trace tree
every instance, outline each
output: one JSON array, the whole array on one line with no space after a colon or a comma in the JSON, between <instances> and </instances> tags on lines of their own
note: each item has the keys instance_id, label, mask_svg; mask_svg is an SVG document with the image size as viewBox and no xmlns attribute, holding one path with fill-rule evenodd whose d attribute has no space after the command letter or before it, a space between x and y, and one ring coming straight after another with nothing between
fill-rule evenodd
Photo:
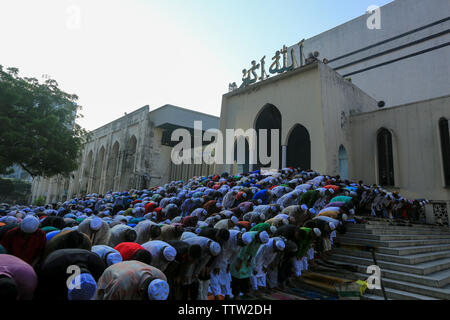
<instances>
[{"instance_id":1,"label":"tree","mask_svg":"<svg viewBox=\"0 0 450 320\"><path fill-rule=\"evenodd\" d=\"M9 68L5 72L0 64L0 173L6 173L8 168L15 163L19 165L33 177L38 176L49 177L59 174L66 176L77 168L77 160L80 154L82 145L87 137L87 132L74 121L82 116L78 112L82 108L75 103L78 99L76 95L66 93L59 89L56 80L48 79L43 84L34 78L23 78L18 75L19 71L17 68Z\"/></svg>"}]
</instances>

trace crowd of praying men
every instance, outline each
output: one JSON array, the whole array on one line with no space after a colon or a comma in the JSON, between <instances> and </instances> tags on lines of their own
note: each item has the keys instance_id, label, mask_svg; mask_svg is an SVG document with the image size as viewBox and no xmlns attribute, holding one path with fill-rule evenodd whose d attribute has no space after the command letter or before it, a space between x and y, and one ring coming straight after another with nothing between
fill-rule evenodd
<instances>
[{"instance_id":1,"label":"crowd of praying men","mask_svg":"<svg viewBox=\"0 0 450 320\"><path fill-rule=\"evenodd\" d=\"M420 222L419 210L427 200L408 200L377 185L367 185L342 179L338 176L326 176L310 170L285 168L276 172L255 171L232 176L227 173L205 177L194 177L188 181L175 181L153 188L87 195L60 203L37 206L0 206L0 299L29 300L196 300L245 298L249 293L257 294L275 288L282 289L314 264L316 259L328 259L337 233L345 233L347 224L360 222L355 213L394 219L407 219L414 222Z\"/></svg>"}]
</instances>

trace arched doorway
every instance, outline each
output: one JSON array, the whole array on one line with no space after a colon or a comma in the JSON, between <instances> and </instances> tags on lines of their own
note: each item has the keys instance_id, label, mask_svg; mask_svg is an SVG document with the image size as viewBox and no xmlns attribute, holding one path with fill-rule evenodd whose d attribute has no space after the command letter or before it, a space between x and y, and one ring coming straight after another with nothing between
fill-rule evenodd
<instances>
[{"instance_id":1,"label":"arched doorway","mask_svg":"<svg viewBox=\"0 0 450 320\"><path fill-rule=\"evenodd\" d=\"M89 183L90 179L92 176L91 169L92 171L93 157L93 151L91 150L88 155L86 160L84 169L82 177L83 177L82 181L81 193L84 194L88 192Z\"/></svg>"},{"instance_id":2,"label":"arched doorway","mask_svg":"<svg viewBox=\"0 0 450 320\"><path fill-rule=\"evenodd\" d=\"M136 158L137 140L134 134L128 141L126 148L126 152L121 173L121 183L122 189L129 189L135 187L135 162Z\"/></svg>"},{"instance_id":3,"label":"arched doorway","mask_svg":"<svg viewBox=\"0 0 450 320\"><path fill-rule=\"evenodd\" d=\"M105 148L102 146L99 152L98 152L95 164L95 168L93 173L94 175L93 192L96 193L101 193L100 190L100 185L103 168L104 157L105 153Z\"/></svg>"},{"instance_id":4,"label":"arched doorway","mask_svg":"<svg viewBox=\"0 0 450 320\"><path fill-rule=\"evenodd\" d=\"M291 129L288 141L286 157L286 165L289 167L300 168L304 170L307 170L311 168L311 145L310 136L308 131L303 125L297 124Z\"/></svg>"},{"instance_id":5,"label":"arched doorway","mask_svg":"<svg viewBox=\"0 0 450 320\"><path fill-rule=\"evenodd\" d=\"M116 141L113 146L112 149L108 162L108 166L105 185L106 187L106 191L113 190L114 192L114 179L116 175L117 168L119 157L119 152L120 146L118 142Z\"/></svg>"},{"instance_id":6,"label":"arched doorway","mask_svg":"<svg viewBox=\"0 0 450 320\"><path fill-rule=\"evenodd\" d=\"M450 186L450 142L449 125L449 121L445 118L441 118L439 121L439 127L441 147L441 153L443 164L444 181L446 187Z\"/></svg>"},{"instance_id":7,"label":"arched doorway","mask_svg":"<svg viewBox=\"0 0 450 320\"><path fill-rule=\"evenodd\" d=\"M234 161L237 166L237 173L248 173L249 171L249 144L247 140L242 136L238 136L234 144ZM244 148L241 148L243 144ZM240 153L243 152L243 154Z\"/></svg>"},{"instance_id":8,"label":"arched doorway","mask_svg":"<svg viewBox=\"0 0 450 320\"><path fill-rule=\"evenodd\" d=\"M348 169L348 157L347 152L344 146L342 144L339 148L339 155L338 153L339 161L339 172L341 179L346 180L350 179L349 178Z\"/></svg>"},{"instance_id":9,"label":"arched doorway","mask_svg":"<svg viewBox=\"0 0 450 320\"><path fill-rule=\"evenodd\" d=\"M267 156L271 158L272 157L271 150L272 147L271 142L271 136L272 130L278 130L279 134L278 143L278 147L276 151L278 154L278 169L281 165L281 137L282 119L280 111L274 105L270 104L266 104L261 110L255 121L255 128L257 136L257 148L256 146L257 153L256 157L257 163L254 167L255 170L259 169L262 167L273 167L272 163L263 164L260 157L260 147L262 143L266 143ZM260 129L267 129L266 141L261 141L261 137Z\"/></svg>"}]
</instances>

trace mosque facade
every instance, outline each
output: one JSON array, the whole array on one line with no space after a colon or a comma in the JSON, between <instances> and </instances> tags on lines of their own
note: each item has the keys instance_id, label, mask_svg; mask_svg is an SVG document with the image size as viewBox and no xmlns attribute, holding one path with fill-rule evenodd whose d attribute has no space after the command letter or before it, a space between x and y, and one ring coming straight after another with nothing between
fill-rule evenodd
<instances>
[{"instance_id":1,"label":"mosque facade","mask_svg":"<svg viewBox=\"0 0 450 320\"><path fill-rule=\"evenodd\" d=\"M291 46L285 46L272 56L251 62L243 72L242 85L230 84L230 92L223 95L220 118L166 105L151 112L147 106L94 131L92 141L85 145L78 169L69 180L58 177L50 179L36 178L33 182L33 199L44 194L48 202L60 201L71 197L88 193L148 187L174 180L226 171L232 173L249 171L264 167L258 155L256 163L250 163L247 142L245 162L241 163L208 165L202 164L173 164L170 158L171 148L170 133L178 127L192 130L194 120L203 121L203 130L218 127L222 133L227 129L266 129L270 132L279 129L278 167L296 166L371 184L379 184L408 198L424 198L431 201L426 207L427 222L449 225L450 199L450 134L449 130L450 108L450 32L450 8L447 0L433 0L432 4L419 0L396 0L380 8L376 16L368 13L321 34ZM379 20L377 25L369 26L374 17Z\"/></svg>"}]
</instances>

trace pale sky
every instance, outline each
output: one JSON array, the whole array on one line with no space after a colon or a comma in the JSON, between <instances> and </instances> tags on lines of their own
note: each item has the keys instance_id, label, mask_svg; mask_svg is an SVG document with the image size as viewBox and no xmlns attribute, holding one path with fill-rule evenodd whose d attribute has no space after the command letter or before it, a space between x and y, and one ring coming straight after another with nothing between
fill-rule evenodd
<instances>
[{"instance_id":1,"label":"pale sky","mask_svg":"<svg viewBox=\"0 0 450 320\"><path fill-rule=\"evenodd\" d=\"M269 57L284 45L290 46L305 38L309 38L364 14L370 5L385 5L393 0L258 0L163 0L86 0L0 0L0 64L5 67L18 67L21 75L41 79L43 74L48 74L59 83L61 90L78 95L84 117L78 122L86 129L93 130L145 105L153 110L165 104L170 104L218 116L220 112L222 95L228 91L228 84L232 82L241 83L241 69L249 67L252 60L258 60L265 55Z\"/></svg>"}]
</instances>

